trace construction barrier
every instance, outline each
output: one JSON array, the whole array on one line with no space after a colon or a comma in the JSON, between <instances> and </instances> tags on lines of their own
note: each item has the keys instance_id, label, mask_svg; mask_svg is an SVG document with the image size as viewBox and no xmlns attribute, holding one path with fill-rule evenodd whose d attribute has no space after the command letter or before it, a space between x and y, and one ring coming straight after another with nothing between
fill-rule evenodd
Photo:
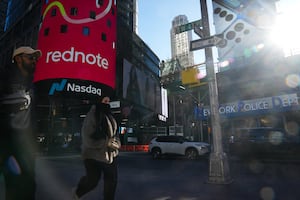
<instances>
[{"instance_id":1,"label":"construction barrier","mask_svg":"<svg viewBox=\"0 0 300 200\"><path fill-rule=\"evenodd\" d=\"M124 151L135 152L148 152L149 148L149 145L122 145L120 149L120 151Z\"/></svg>"}]
</instances>

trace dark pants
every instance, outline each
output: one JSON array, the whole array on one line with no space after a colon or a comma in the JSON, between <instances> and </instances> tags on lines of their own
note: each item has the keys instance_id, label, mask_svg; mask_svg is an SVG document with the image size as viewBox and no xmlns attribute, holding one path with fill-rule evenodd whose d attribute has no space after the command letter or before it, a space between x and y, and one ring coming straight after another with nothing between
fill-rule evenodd
<instances>
[{"instance_id":1,"label":"dark pants","mask_svg":"<svg viewBox=\"0 0 300 200\"><path fill-rule=\"evenodd\" d=\"M13 136L0 137L0 173L2 172L4 176L5 184L5 194L6 200L34 200L35 198L36 183L35 182L35 157L34 152L32 147L34 146L32 139L24 132L14 132Z\"/></svg>"},{"instance_id":2,"label":"dark pants","mask_svg":"<svg viewBox=\"0 0 300 200\"><path fill-rule=\"evenodd\" d=\"M81 178L78 184L77 188L76 193L79 198L83 196L85 194L92 190L97 186L100 179L101 179L102 174L103 172L104 178L104 191L103 197L104 195L104 200L114 200L117 183L117 159L115 158L112 164L109 164L97 161L92 159L88 159L84 160L84 164L86 169L86 175Z\"/></svg>"}]
</instances>

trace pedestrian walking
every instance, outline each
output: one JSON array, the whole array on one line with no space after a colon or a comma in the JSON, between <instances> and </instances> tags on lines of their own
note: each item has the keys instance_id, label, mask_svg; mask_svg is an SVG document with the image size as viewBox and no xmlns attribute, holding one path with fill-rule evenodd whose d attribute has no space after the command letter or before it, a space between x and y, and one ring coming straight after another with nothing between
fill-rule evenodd
<instances>
[{"instance_id":1,"label":"pedestrian walking","mask_svg":"<svg viewBox=\"0 0 300 200\"><path fill-rule=\"evenodd\" d=\"M100 99L100 102L92 106L83 123L82 130L82 157L86 171L86 175L81 178L77 186L73 191L73 198L78 199L95 188L101 178L102 174L104 179L104 187L103 194L104 200L114 200L117 183L117 162L118 150L121 145L118 135L116 134L117 128L117 124L111 112L110 105L109 106L110 98L106 96Z\"/></svg>"},{"instance_id":2,"label":"pedestrian walking","mask_svg":"<svg viewBox=\"0 0 300 200\"><path fill-rule=\"evenodd\" d=\"M33 97L32 82L37 60L41 55L41 51L33 49L27 46L23 46L14 50L12 58L12 63L1 71L0 96L0 125L1 129L0 136L0 173L4 174L5 186L5 196L6 200L31 200L35 199L35 192L36 188L35 177L35 157L36 151L35 128L32 108L33 110Z\"/></svg>"}]
</instances>

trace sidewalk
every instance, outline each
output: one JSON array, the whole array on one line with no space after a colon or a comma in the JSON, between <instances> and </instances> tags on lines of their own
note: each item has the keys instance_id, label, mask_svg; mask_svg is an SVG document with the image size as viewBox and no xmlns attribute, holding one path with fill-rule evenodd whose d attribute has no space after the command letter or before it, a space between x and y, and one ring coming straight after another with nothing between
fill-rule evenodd
<instances>
[{"instance_id":1,"label":"sidewalk","mask_svg":"<svg viewBox=\"0 0 300 200\"><path fill-rule=\"evenodd\" d=\"M230 160L230 169L233 182L226 185L208 184L208 164L207 160L192 161L177 159L165 159L153 161L148 153L140 152L120 152L119 180L116 195L116 200L260 200L296 200L300 199L300 176L299 163L273 162L274 161L262 162L255 161L246 163L242 163L235 160ZM79 179L84 173L84 168L79 154L69 154L60 156L56 155L46 156L39 156L37 164L37 200L70 200L71 189L75 186ZM83 200L98 200L101 194L103 183L102 181L96 189L86 196ZM4 200L3 195L4 184L0 177L0 200Z\"/></svg>"},{"instance_id":2,"label":"sidewalk","mask_svg":"<svg viewBox=\"0 0 300 200\"><path fill-rule=\"evenodd\" d=\"M300 199L300 192L299 188L300 182L300 176L299 163L276 162L272 161L263 162L255 161L242 163L236 160L230 160L230 174L234 181L230 184L225 185L211 184L207 183L208 177L208 164L207 160L192 161L172 159L166 159L155 161L145 152L120 152L120 156L121 160L118 187L116 195L116 200L296 200ZM76 183L76 178L80 177L82 170L81 160L75 154L73 158L71 155L68 164L72 165L72 177L69 177L69 182ZM99 199L99 194L101 197L101 191L102 183L98 188L82 200L94 200ZM65 200L69 200L67 198L68 193L65 193Z\"/></svg>"}]
</instances>

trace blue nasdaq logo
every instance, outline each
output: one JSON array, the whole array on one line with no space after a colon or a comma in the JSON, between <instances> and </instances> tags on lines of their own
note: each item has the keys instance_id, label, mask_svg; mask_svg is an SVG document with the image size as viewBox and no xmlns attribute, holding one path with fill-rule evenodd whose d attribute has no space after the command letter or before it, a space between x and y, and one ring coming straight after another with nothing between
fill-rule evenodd
<instances>
[{"instance_id":1,"label":"blue nasdaq logo","mask_svg":"<svg viewBox=\"0 0 300 200\"><path fill-rule=\"evenodd\" d=\"M53 83L50 89L49 94L49 95L53 95L55 91L63 91L64 88L67 82L67 79L61 79L63 80L59 83Z\"/></svg>"}]
</instances>

